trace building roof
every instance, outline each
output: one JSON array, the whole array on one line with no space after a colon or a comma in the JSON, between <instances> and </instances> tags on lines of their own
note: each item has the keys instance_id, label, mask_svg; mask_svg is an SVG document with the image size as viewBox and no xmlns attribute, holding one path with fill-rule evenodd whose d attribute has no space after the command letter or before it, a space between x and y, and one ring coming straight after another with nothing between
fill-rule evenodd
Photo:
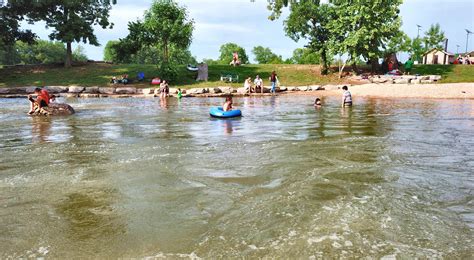
<instances>
[{"instance_id":1,"label":"building roof","mask_svg":"<svg viewBox=\"0 0 474 260\"><path fill-rule=\"evenodd\" d=\"M454 56L454 54L447 52L441 49L435 48L432 49L424 53L423 55L427 55L427 54L432 52L435 51L441 52L449 56Z\"/></svg>"}]
</instances>

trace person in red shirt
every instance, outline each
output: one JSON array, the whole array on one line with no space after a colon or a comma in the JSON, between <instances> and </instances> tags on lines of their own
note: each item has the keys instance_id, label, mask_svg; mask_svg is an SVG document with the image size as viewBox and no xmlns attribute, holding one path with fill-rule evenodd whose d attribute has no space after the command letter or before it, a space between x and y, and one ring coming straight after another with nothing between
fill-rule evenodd
<instances>
[{"instance_id":1,"label":"person in red shirt","mask_svg":"<svg viewBox=\"0 0 474 260\"><path fill-rule=\"evenodd\" d=\"M44 89L38 88L36 88L34 92L37 96L36 100L30 95L28 95L28 99L30 102L30 111L27 113L30 114L30 115L34 113L38 110L40 110L45 107L48 107L50 101L50 97L48 91Z\"/></svg>"}]
</instances>

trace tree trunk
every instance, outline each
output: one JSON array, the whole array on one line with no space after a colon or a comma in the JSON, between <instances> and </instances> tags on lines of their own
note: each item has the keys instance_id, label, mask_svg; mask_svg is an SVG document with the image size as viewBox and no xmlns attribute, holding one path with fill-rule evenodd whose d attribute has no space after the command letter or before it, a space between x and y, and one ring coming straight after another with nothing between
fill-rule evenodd
<instances>
[{"instance_id":1,"label":"tree trunk","mask_svg":"<svg viewBox=\"0 0 474 260\"><path fill-rule=\"evenodd\" d=\"M66 43L67 47L66 53L65 66L66 68L70 68L72 65L72 43L70 42L68 42Z\"/></svg>"},{"instance_id":2,"label":"tree trunk","mask_svg":"<svg viewBox=\"0 0 474 260\"><path fill-rule=\"evenodd\" d=\"M167 42L168 41L164 40L163 53L163 60L166 64L168 62L169 58L169 54Z\"/></svg>"},{"instance_id":3,"label":"tree trunk","mask_svg":"<svg viewBox=\"0 0 474 260\"><path fill-rule=\"evenodd\" d=\"M329 72L329 68L328 61L326 53L326 49L324 47L321 52L321 56L322 66L323 66L321 72L322 75L327 75Z\"/></svg>"},{"instance_id":4,"label":"tree trunk","mask_svg":"<svg viewBox=\"0 0 474 260\"><path fill-rule=\"evenodd\" d=\"M357 76L358 72L357 67L357 64L354 60L351 65L353 73L354 72Z\"/></svg>"},{"instance_id":5,"label":"tree trunk","mask_svg":"<svg viewBox=\"0 0 474 260\"><path fill-rule=\"evenodd\" d=\"M379 71L379 63L378 58L373 58L370 60L371 64L371 72L374 73Z\"/></svg>"}]
</instances>

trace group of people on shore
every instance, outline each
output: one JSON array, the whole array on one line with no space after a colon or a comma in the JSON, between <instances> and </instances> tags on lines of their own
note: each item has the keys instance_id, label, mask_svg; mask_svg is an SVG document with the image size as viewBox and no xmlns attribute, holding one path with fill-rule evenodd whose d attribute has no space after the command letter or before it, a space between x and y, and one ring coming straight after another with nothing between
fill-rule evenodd
<instances>
[{"instance_id":1,"label":"group of people on shore","mask_svg":"<svg viewBox=\"0 0 474 260\"><path fill-rule=\"evenodd\" d=\"M469 56L467 54L464 58L460 55L458 55L458 56L453 63L454 64L458 64L471 65L472 63Z\"/></svg>"},{"instance_id":2,"label":"group of people on shore","mask_svg":"<svg viewBox=\"0 0 474 260\"><path fill-rule=\"evenodd\" d=\"M119 78L118 78L115 76L112 77L110 81L111 84L123 84L125 85L131 83L131 79L130 81L128 74L125 74L123 75Z\"/></svg>"},{"instance_id":3,"label":"group of people on shore","mask_svg":"<svg viewBox=\"0 0 474 260\"><path fill-rule=\"evenodd\" d=\"M244 83L244 89L245 89L247 93L264 93L264 83L262 78L258 75L256 75L255 79L252 83L252 78L250 77L247 78ZM270 92L272 93L276 93L276 87L279 83L277 73L274 71L272 71L271 76L270 74L269 80L271 83L271 88Z\"/></svg>"}]
</instances>

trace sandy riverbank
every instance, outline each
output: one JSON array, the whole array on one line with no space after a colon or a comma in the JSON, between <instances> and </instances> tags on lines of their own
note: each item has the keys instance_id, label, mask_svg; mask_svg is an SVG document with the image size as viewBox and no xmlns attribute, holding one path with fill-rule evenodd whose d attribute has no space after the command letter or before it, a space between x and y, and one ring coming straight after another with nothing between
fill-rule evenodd
<instances>
[{"instance_id":1,"label":"sandy riverbank","mask_svg":"<svg viewBox=\"0 0 474 260\"><path fill-rule=\"evenodd\" d=\"M422 98L445 99L474 99L474 83L455 83L451 84L375 84L367 84L350 86L349 89L353 96L370 97L395 98ZM293 93L301 95L321 96L340 95L342 90L336 88L333 88L322 91L310 92L288 92L289 95Z\"/></svg>"},{"instance_id":2,"label":"sandy riverbank","mask_svg":"<svg viewBox=\"0 0 474 260\"><path fill-rule=\"evenodd\" d=\"M354 97L404 98L421 98L444 99L474 99L474 83L454 83L450 84L366 84L349 86L350 91ZM49 87L49 91L59 96L70 97L92 98L109 97L151 97L156 96L156 88L142 89L138 89L131 87L105 88L91 87L87 88L81 87ZM286 91L279 92L278 94L289 95L328 96L341 95L341 89L342 85L326 85L328 86L306 87L283 87ZM203 88L192 89L188 89L184 97L219 97L228 95L232 93L233 96L249 96L229 87L218 87L223 90L219 93L209 91L209 87L205 92ZM7 98L24 97L29 93L33 93L34 87L26 87L24 88L9 88L10 92L3 90L3 94L0 90L0 98L3 97ZM250 94L253 96L272 95L268 93L263 94ZM176 89L170 89L173 96Z\"/></svg>"}]
</instances>

